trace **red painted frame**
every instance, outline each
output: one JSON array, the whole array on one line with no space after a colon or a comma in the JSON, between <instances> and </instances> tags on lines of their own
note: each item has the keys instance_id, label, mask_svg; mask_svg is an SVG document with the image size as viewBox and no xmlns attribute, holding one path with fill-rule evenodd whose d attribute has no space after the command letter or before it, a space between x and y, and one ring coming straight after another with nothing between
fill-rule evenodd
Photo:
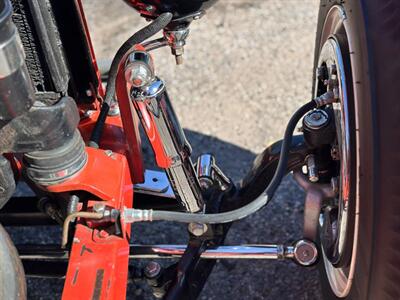
<instances>
[{"instance_id":1,"label":"red painted frame","mask_svg":"<svg viewBox=\"0 0 400 300\"><path fill-rule=\"evenodd\" d=\"M87 191L94 197L88 204L89 212L94 204L100 201L108 207L121 210L125 207L132 207L134 195L133 184L144 181L144 170L141 152L141 144L138 125L139 121L129 97L126 83L122 66L120 66L116 84L116 97L119 103L120 115L107 117L99 150L87 147L88 160L83 169L76 175L62 183L43 188L50 192L57 193L71 191ZM100 224L78 219L70 251L70 258L64 286L62 299L66 300L85 299L125 299L128 273L130 225L125 225L121 219L121 234L114 234L112 223L106 224ZM99 115L100 101L96 99L91 111L86 105L81 107L81 118L79 129L84 140L88 141L93 127ZM101 84L101 81L81 1L77 0L81 15L81 20L86 32L87 42L91 51L92 61ZM96 88L96 95L101 98L105 95L100 83Z\"/></svg>"}]
</instances>

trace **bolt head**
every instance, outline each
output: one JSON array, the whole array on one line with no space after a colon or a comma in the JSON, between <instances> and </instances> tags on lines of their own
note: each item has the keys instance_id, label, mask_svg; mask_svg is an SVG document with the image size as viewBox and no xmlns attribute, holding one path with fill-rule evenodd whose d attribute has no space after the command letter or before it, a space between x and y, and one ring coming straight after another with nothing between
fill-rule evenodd
<instances>
[{"instance_id":1,"label":"bolt head","mask_svg":"<svg viewBox=\"0 0 400 300\"><path fill-rule=\"evenodd\" d=\"M310 241L304 239L297 242L296 243L294 249L294 256L296 261L301 265L305 266L309 266L315 263L318 257L318 251L314 243Z\"/></svg>"},{"instance_id":2,"label":"bolt head","mask_svg":"<svg viewBox=\"0 0 400 300\"><path fill-rule=\"evenodd\" d=\"M93 210L97 213L104 213L105 209L105 204L101 203L95 203L93 206Z\"/></svg>"},{"instance_id":3,"label":"bolt head","mask_svg":"<svg viewBox=\"0 0 400 300\"><path fill-rule=\"evenodd\" d=\"M101 238L106 238L110 235L109 234L108 232L104 230L100 230L98 233L98 236Z\"/></svg>"},{"instance_id":4,"label":"bolt head","mask_svg":"<svg viewBox=\"0 0 400 300\"><path fill-rule=\"evenodd\" d=\"M307 127L311 129L317 130L327 125L329 121L329 117L327 113L324 111L320 109L316 109L316 110L309 112L304 118L304 125Z\"/></svg>"},{"instance_id":5,"label":"bolt head","mask_svg":"<svg viewBox=\"0 0 400 300\"><path fill-rule=\"evenodd\" d=\"M145 6L147 7L145 8L147 12L151 12L155 11L155 7L151 5L147 5L149 6Z\"/></svg>"},{"instance_id":6,"label":"bolt head","mask_svg":"<svg viewBox=\"0 0 400 300\"><path fill-rule=\"evenodd\" d=\"M206 224L194 223L189 223L188 228L189 232L196 236L201 236L208 230L208 226Z\"/></svg>"},{"instance_id":7,"label":"bolt head","mask_svg":"<svg viewBox=\"0 0 400 300\"><path fill-rule=\"evenodd\" d=\"M144 274L147 278L152 279L156 278L159 275L161 271L161 267L159 263L155 262L152 261L147 264L144 270Z\"/></svg>"},{"instance_id":8,"label":"bolt head","mask_svg":"<svg viewBox=\"0 0 400 300\"><path fill-rule=\"evenodd\" d=\"M106 150L104 151L106 155L110 157L111 156L113 155L113 151L111 150Z\"/></svg>"}]
</instances>

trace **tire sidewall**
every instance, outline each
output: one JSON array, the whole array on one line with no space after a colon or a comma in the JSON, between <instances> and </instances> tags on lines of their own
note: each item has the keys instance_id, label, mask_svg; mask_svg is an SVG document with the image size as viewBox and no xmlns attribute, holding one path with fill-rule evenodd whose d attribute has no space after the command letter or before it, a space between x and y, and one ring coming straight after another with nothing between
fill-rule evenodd
<instances>
[{"instance_id":1,"label":"tire sidewall","mask_svg":"<svg viewBox=\"0 0 400 300\"><path fill-rule=\"evenodd\" d=\"M366 39L364 20L360 3L357 1L345 1L347 2L322 0L320 6L318 19L317 34L315 49L314 71L316 69L320 52L325 41L321 36L325 19L329 11L333 6L338 5L342 7L346 15L347 21L346 31L353 31L349 33L353 38L351 42L350 57L353 81L352 87L354 94L354 103L356 112L355 119L356 126L357 180L353 180L356 185L356 193L360 206L359 224L357 246L357 254L353 284L350 292L346 299L366 299L368 294L369 272L371 265L370 258L372 254L372 238L373 228L371 220L373 219L373 194L374 145L373 140L373 114L368 63L368 47ZM338 299L334 294L331 289L326 273L323 259L321 259L319 265L323 294L326 299Z\"/></svg>"}]
</instances>

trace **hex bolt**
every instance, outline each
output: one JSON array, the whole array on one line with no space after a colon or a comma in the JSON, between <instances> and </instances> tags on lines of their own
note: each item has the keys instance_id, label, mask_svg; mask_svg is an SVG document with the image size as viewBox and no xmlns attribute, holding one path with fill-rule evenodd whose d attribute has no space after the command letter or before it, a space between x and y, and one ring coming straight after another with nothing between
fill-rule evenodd
<instances>
[{"instance_id":1,"label":"hex bolt","mask_svg":"<svg viewBox=\"0 0 400 300\"><path fill-rule=\"evenodd\" d=\"M104 213L105 211L105 205L102 203L95 203L93 206L93 210L97 213Z\"/></svg>"},{"instance_id":2,"label":"hex bolt","mask_svg":"<svg viewBox=\"0 0 400 300\"><path fill-rule=\"evenodd\" d=\"M144 269L144 274L146 278L151 279L155 279L160 273L162 268L161 267L159 263L152 261L147 264Z\"/></svg>"},{"instance_id":3,"label":"hex bolt","mask_svg":"<svg viewBox=\"0 0 400 300\"><path fill-rule=\"evenodd\" d=\"M194 223L189 223L188 228L189 232L196 236L201 236L206 232L208 228L206 224Z\"/></svg>"},{"instance_id":4,"label":"hex bolt","mask_svg":"<svg viewBox=\"0 0 400 300\"><path fill-rule=\"evenodd\" d=\"M314 183L318 182L319 179L317 167L315 161L315 156L313 155L308 155L306 158L307 165L308 171L308 175L309 181Z\"/></svg>"}]
</instances>

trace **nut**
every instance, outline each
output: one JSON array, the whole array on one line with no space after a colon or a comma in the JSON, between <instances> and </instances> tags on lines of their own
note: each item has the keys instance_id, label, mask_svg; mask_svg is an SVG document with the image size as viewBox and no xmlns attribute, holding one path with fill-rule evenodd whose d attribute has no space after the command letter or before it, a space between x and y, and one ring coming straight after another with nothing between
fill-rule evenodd
<instances>
[{"instance_id":1,"label":"nut","mask_svg":"<svg viewBox=\"0 0 400 300\"><path fill-rule=\"evenodd\" d=\"M153 279L157 277L160 273L161 271L161 267L159 263L152 261L147 264L144 270L144 275L149 279Z\"/></svg>"},{"instance_id":2,"label":"nut","mask_svg":"<svg viewBox=\"0 0 400 300\"><path fill-rule=\"evenodd\" d=\"M206 224L194 223L189 223L188 228L189 232L196 236L201 236L208 230L208 226Z\"/></svg>"}]
</instances>

